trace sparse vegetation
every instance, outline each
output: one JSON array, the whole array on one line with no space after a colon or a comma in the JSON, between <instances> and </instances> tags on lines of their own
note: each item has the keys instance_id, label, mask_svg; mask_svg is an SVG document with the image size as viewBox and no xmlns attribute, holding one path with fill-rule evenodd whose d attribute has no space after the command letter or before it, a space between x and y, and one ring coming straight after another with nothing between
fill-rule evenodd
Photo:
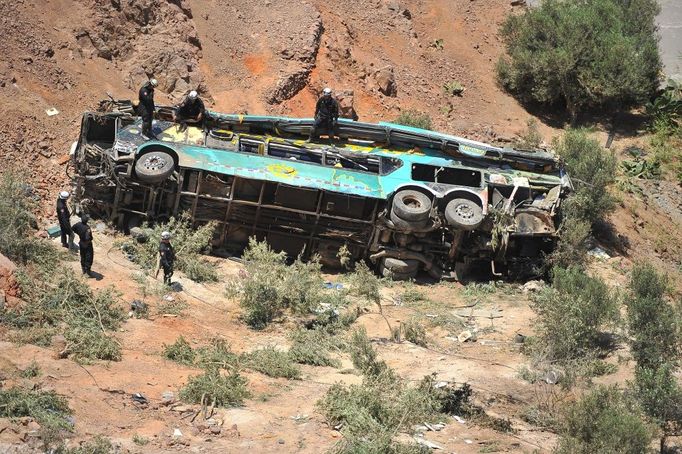
<instances>
[{"instance_id":1,"label":"sparse vegetation","mask_svg":"<svg viewBox=\"0 0 682 454\"><path fill-rule=\"evenodd\" d=\"M290 358L296 363L305 364L316 366L323 366L340 367L340 360L330 357L330 351L338 348L339 341L325 328L318 328L316 329L298 329L290 334L292 345L289 351Z\"/></svg>"},{"instance_id":2,"label":"sparse vegetation","mask_svg":"<svg viewBox=\"0 0 682 454\"><path fill-rule=\"evenodd\" d=\"M24 175L14 170L5 168L0 174L0 252L15 262L25 265L30 263L41 264L46 267L55 267L61 254L48 242L35 237L32 232L39 226L33 213L37 206L38 198L32 187L27 183Z\"/></svg>"},{"instance_id":3,"label":"sparse vegetation","mask_svg":"<svg viewBox=\"0 0 682 454\"><path fill-rule=\"evenodd\" d=\"M417 345L425 347L427 346L427 342L426 331L423 325L417 320L412 319L402 324L402 328L403 334L404 339Z\"/></svg>"},{"instance_id":4,"label":"sparse vegetation","mask_svg":"<svg viewBox=\"0 0 682 454\"><path fill-rule=\"evenodd\" d=\"M219 369L213 368L205 370L203 374L191 377L188 382L180 391L180 398L185 402L197 404L213 404L219 407L230 407L242 405L244 399L250 397L250 393L246 386L247 380L240 375L238 371L233 371L227 374L221 373Z\"/></svg>"},{"instance_id":5,"label":"sparse vegetation","mask_svg":"<svg viewBox=\"0 0 682 454\"><path fill-rule=\"evenodd\" d=\"M231 351L229 344L223 339L217 338L213 338L207 346L200 347L196 352L196 363L198 366L206 369L219 368L230 370L234 370L238 369L239 363L239 357Z\"/></svg>"},{"instance_id":6,"label":"sparse vegetation","mask_svg":"<svg viewBox=\"0 0 682 454\"><path fill-rule=\"evenodd\" d=\"M98 436L93 439L80 443L79 446L72 448L67 448L63 446L59 448L55 451L55 454L112 454L115 452L112 443L107 437Z\"/></svg>"},{"instance_id":7,"label":"sparse vegetation","mask_svg":"<svg viewBox=\"0 0 682 454\"><path fill-rule=\"evenodd\" d=\"M149 439L138 434L134 434L132 438L132 440L135 444L140 446L144 446L148 444L150 440Z\"/></svg>"},{"instance_id":8,"label":"sparse vegetation","mask_svg":"<svg viewBox=\"0 0 682 454\"><path fill-rule=\"evenodd\" d=\"M26 368L22 370L20 374L22 378L35 378L40 376L41 372L41 370L39 365L34 359Z\"/></svg>"},{"instance_id":9,"label":"sparse vegetation","mask_svg":"<svg viewBox=\"0 0 682 454\"><path fill-rule=\"evenodd\" d=\"M172 345L164 345L162 354L164 358L186 365L193 365L195 360L195 352L187 340L181 335Z\"/></svg>"},{"instance_id":10,"label":"sparse vegetation","mask_svg":"<svg viewBox=\"0 0 682 454\"><path fill-rule=\"evenodd\" d=\"M117 340L109 333L118 329L126 316L118 304L118 295L111 287L94 293L86 283L76 277L72 271L65 269L55 274L52 269L45 269L41 267L24 268L17 276L26 304L10 311L3 311L3 321L13 328L37 330L45 336L37 338L44 344L49 343L48 333L62 332L67 341L66 353L81 361L89 361L94 359L111 360L120 360L121 350Z\"/></svg>"},{"instance_id":11,"label":"sparse vegetation","mask_svg":"<svg viewBox=\"0 0 682 454\"><path fill-rule=\"evenodd\" d=\"M500 29L509 55L500 59L497 69L499 82L508 91L526 102L533 102L548 106L564 104L574 120L580 112L595 109L625 109L633 105L641 105L651 97L657 88L661 63L658 52L655 19L660 7L655 0L638 0L626 3L615 0L598 0L587 2L571 2L555 0L546 0L536 8L531 8L519 15L510 15Z\"/></svg>"},{"instance_id":12,"label":"sparse vegetation","mask_svg":"<svg viewBox=\"0 0 682 454\"><path fill-rule=\"evenodd\" d=\"M72 425L68 419L71 413L66 398L57 394L53 391L45 391L38 389L24 389L17 387L0 389L0 417L13 418L32 417L41 425L40 434L46 449L61 438L60 432L72 430Z\"/></svg>"},{"instance_id":13,"label":"sparse vegetation","mask_svg":"<svg viewBox=\"0 0 682 454\"><path fill-rule=\"evenodd\" d=\"M607 454L639 454L651 452L650 445L653 435L652 428L645 423L640 409L619 390L614 387L599 386L586 395L579 401L569 406L560 425L560 437L558 446L555 452L559 454L589 454L597 452Z\"/></svg>"},{"instance_id":14,"label":"sparse vegetation","mask_svg":"<svg viewBox=\"0 0 682 454\"><path fill-rule=\"evenodd\" d=\"M411 386L378 358L376 352L371 345L363 328L353 332L350 349L354 366L365 375L361 384L346 386L339 384L333 385L318 403L318 407L332 427L340 428L344 436L344 440L336 446L334 452L351 453L361 452L384 453L422 452L420 447L397 443L393 438L396 433L415 424L432 421L441 414L452 414L467 415L471 407L469 400L471 389L467 386L456 388L450 386L436 387L432 376L427 376L416 386Z\"/></svg>"},{"instance_id":15,"label":"sparse vegetation","mask_svg":"<svg viewBox=\"0 0 682 454\"><path fill-rule=\"evenodd\" d=\"M302 374L299 366L294 363L288 353L278 350L271 346L253 351L247 354L243 355L243 360L246 367L272 377L279 378L300 379Z\"/></svg>"},{"instance_id":16,"label":"sparse vegetation","mask_svg":"<svg viewBox=\"0 0 682 454\"><path fill-rule=\"evenodd\" d=\"M121 248L131 260L138 264L147 272L153 272L157 265L159 257L158 249L162 231L168 231L172 233L172 242L176 255L175 269L184 272L191 279L197 282L217 281L217 272L215 266L200 256L204 253L209 251L217 223L211 222L195 228L187 213L178 218L171 218L167 224L158 224L146 228L148 240L141 244L131 237L121 244Z\"/></svg>"},{"instance_id":17,"label":"sparse vegetation","mask_svg":"<svg viewBox=\"0 0 682 454\"><path fill-rule=\"evenodd\" d=\"M591 277L579 268L574 267L569 269L555 268L553 272L553 285L538 292L532 299L532 305L538 314L537 327L538 337L537 342L529 346L529 350L540 357L565 366L570 364L574 367L576 362L594 359L605 349L602 333L602 329L614 323L618 317L618 307L617 300L603 281L595 277Z\"/></svg>"},{"instance_id":18,"label":"sparse vegetation","mask_svg":"<svg viewBox=\"0 0 682 454\"><path fill-rule=\"evenodd\" d=\"M446 95L453 96L461 96L465 90L465 88L462 84L457 81L453 80L453 81L448 82L443 85L443 90Z\"/></svg>"},{"instance_id":19,"label":"sparse vegetation","mask_svg":"<svg viewBox=\"0 0 682 454\"><path fill-rule=\"evenodd\" d=\"M515 144L515 147L520 149L533 150L539 149L540 145L543 140L543 138L539 131L538 125L538 121L534 118L530 117L526 124L526 129L523 133L519 135L518 139Z\"/></svg>"},{"instance_id":20,"label":"sparse vegetation","mask_svg":"<svg viewBox=\"0 0 682 454\"><path fill-rule=\"evenodd\" d=\"M309 314L321 308L326 308L328 312L346 303L343 298L346 293L324 289L321 266L316 258L304 263L299 257L290 266L286 266L286 255L282 252L276 253L265 243L251 239L248 248L244 253L245 271L235 279L228 283L227 289L228 295L238 297L244 312L243 316L246 323L256 329L262 329L288 309L297 314Z\"/></svg>"},{"instance_id":21,"label":"sparse vegetation","mask_svg":"<svg viewBox=\"0 0 682 454\"><path fill-rule=\"evenodd\" d=\"M433 127L431 118L428 114L414 110L406 110L401 112L399 116L394 120L394 123L398 124L427 130L431 130Z\"/></svg>"},{"instance_id":22,"label":"sparse vegetation","mask_svg":"<svg viewBox=\"0 0 682 454\"><path fill-rule=\"evenodd\" d=\"M674 374L680 365L680 355L682 351L682 327L679 308L668 303L665 299L670 288L667 277L659 273L649 264L640 264L633 267L629 285L630 297L626 300L631 351L636 362L635 379L632 388L644 410L661 428L661 453L665 450L666 439L675 426L682 424L682 391Z\"/></svg>"}]
</instances>

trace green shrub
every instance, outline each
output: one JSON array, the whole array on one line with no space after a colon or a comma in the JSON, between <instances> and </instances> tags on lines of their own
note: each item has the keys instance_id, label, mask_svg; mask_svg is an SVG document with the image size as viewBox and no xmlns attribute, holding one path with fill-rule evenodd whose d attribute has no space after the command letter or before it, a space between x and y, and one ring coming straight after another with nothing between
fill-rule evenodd
<instances>
[{"instance_id":1,"label":"green shrub","mask_svg":"<svg viewBox=\"0 0 682 454\"><path fill-rule=\"evenodd\" d=\"M561 223L559 231L560 238L556 248L549 257L548 264L554 267L559 267L566 268L572 266L584 266L587 260L587 241L591 232L591 226L589 222L574 217L566 216Z\"/></svg>"},{"instance_id":2,"label":"green shrub","mask_svg":"<svg viewBox=\"0 0 682 454\"><path fill-rule=\"evenodd\" d=\"M363 262L358 262L355 267L353 272L347 277L351 285L351 293L357 296L362 297L374 304L379 304L381 300L380 290L381 285L379 280L371 269Z\"/></svg>"},{"instance_id":3,"label":"green shrub","mask_svg":"<svg viewBox=\"0 0 682 454\"><path fill-rule=\"evenodd\" d=\"M244 310L243 317L246 323L257 330L264 328L287 309L296 314L307 314L317 312L322 308L332 311L337 307L345 304L345 293L334 290L328 290L323 287L324 282L318 257L304 263L299 256L290 266L286 266L286 256L284 252L274 252L266 242L258 242L252 238L244 254L245 271L228 283L227 290L229 296L235 296L239 298L241 306Z\"/></svg>"},{"instance_id":4,"label":"green shrub","mask_svg":"<svg viewBox=\"0 0 682 454\"><path fill-rule=\"evenodd\" d=\"M29 378L27 379L39 377L41 373L41 370L39 364L34 360L23 370L22 370L20 374L22 378Z\"/></svg>"},{"instance_id":5,"label":"green shrub","mask_svg":"<svg viewBox=\"0 0 682 454\"><path fill-rule=\"evenodd\" d=\"M302 374L299 366L297 366L287 352L282 352L271 346L261 349L255 350L243 356L244 365L249 368L269 376L277 378L300 379Z\"/></svg>"},{"instance_id":6,"label":"green shrub","mask_svg":"<svg viewBox=\"0 0 682 454\"><path fill-rule=\"evenodd\" d=\"M289 355L292 360L300 364L306 364L316 366L323 366L340 367L340 361L330 356L330 350L338 348L338 341L333 340L333 335L323 328L315 329L301 329L294 331L290 334L292 345L289 351Z\"/></svg>"},{"instance_id":7,"label":"green shrub","mask_svg":"<svg viewBox=\"0 0 682 454\"><path fill-rule=\"evenodd\" d=\"M385 374L393 374L384 361L378 360L378 356L371 344L364 327L360 327L352 333L349 348L351 359L355 368L367 376L378 377Z\"/></svg>"},{"instance_id":8,"label":"green shrub","mask_svg":"<svg viewBox=\"0 0 682 454\"><path fill-rule=\"evenodd\" d=\"M433 128L432 123L432 119L428 114L424 113L414 110L406 110L401 112L399 116L394 120L394 123L398 124L427 130L431 130Z\"/></svg>"},{"instance_id":9,"label":"green shrub","mask_svg":"<svg viewBox=\"0 0 682 454\"><path fill-rule=\"evenodd\" d=\"M665 89L651 102L647 103L646 108L646 112L650 119L649 124L651 131L665 135L682 135L682 83L671 79L667 83Z\"/></svg>"},{"instance_id":10,"label":"green shrub","mask_svg":"<svg viewBox=\"0 0 682 454\"><path fill-rule=\"evenodd\" d=\"M208 346L201 347L196 350L196 364L200 367L207 369L225 369L234 370L239 364L239 359L237 355L231 351L229 344L223 339L217 338L213 338Z\"/></svg>"},{"instance_id":11,"label":"green shrub","mask_svg":"<svg viewBox=\"0 0 682 454\"><path fill-rule=\"evenodd\" d=\"M11 388L0 389L0 416L8 418L31 417L35 419L42 427L45 432L57 432L61 430L71 430L72 427L67 418L71 413L66 398L56 394L54 391L44 391L37 389L28 390L16 387Z\"/></svg>"},{"instance_id":12,"label":"green shrub","mask_svg":"<svg viewBox=\"0 0 682 454\"><path fill-rule=\"evenodd\" d=\"M651 452L650 445L653 435L652 428L645 423L638 407L631 402L615 387L599 386L567 409L561 424L559 444L555 450L556 454L639 454Z\"/></svg>"},{"instance_id":13,"label":"green shrub","mask_svg":"<svg viewBox=\"0 0 682 454\"><path fill-rule=\"evenodd\" d=\"M508 56L500 59L497 69L498 79L504 88L525 102L535 102L548 106L564 103L574 120L579 112L591 109L623 109L646 102L657 89L661 64L658 52L655 17L660 8L655 0L635 0L625 3L618 0L596 0L585 2L545 0L538 7L529 9L519 15L509 15L502 27L500 33L506 45Z\"/></svg>"},{"instance_id":14,"label":"green shrub","mask_svg":"<svg viewBox=\"0 0 682 454\"><path fill-rule=\"evenodd\" d=\"M216 267L201 257L202 253L209 252L217 223L212 221L199 227L195 227L189 214L183 213L179 218L171 218L167 224L159 224L146 228L149 238L145 243L139 243L131 237L122 243L121 248L133 261L149 272L155 270L159 260L159 248L161 233L166 230L173 234L171 241L176 254L175 269L186 273L187 277L198 282L218 280Z\"/></svg>"},{"instance_id":15,"label":"green shrub","mask_svg":"<svg viewBox=\"0 0 682 454\"><path fill-rule=\"evenodd\" d=\"M550 360L566 365L577 360L591 359L602 351L601 331L606 325L614 323L618 317L618 304L608 287L601 279L589 276L577 267L567 269L555 268L553 272L553 287L543 289L532 298L532 305L538 314L537 326L538 342L537 348Z\"/></svg>"},{"instance_id":16,"label":"green shrub","mask_svg":"<svg viewBox=\"0 0 682 454\"><path fill-rule=\"evenodd\" d=\"M632 387L635 395L646 412L662 429L661 450L664 451L666 437L674 432L673 427L682 425L682 391L674 374L679 367L682 350L682 327L680 309L670 304L665 299L669 292L668 281L666 276L657 272L651 264L639 263L633 267L629 285L630 294L626 302L631 351L636 362L635 377Z\"/></svg>"},{"instance_id":17,"label":"green shrub","mask_svg":"<svg viewBox=\"0 0 682 454\"><path fill-rule=\"evenodd\" d=\"M112 336L105 334L100 327L95 321L82 319L78 319L68 326L64 334L67 341L67 351L76 361L88 362L95 359L113 361L120 361L122 357L121 347L118 341Z\"/></svg>"},{"instance_id":18,"label":"green shrub","mask_svg":"<svg viewBox=\"0 0 682 454\"><path fill-rule=\"evenodd\" d=\"M543 138L539 131L538 125L538 121L534 118L528 118L526 130L521 134L515 144L516 148L528 150L534 150L539 149L540 145L543 140Z\"/></svg>"},{"instance_id":19,"label":"green shrub","mask_svg":"<svg viewBox=\"0 0 682 454\"><path fill-rule=\"evenodd\" d=\"M450 96L461 95L465 91L465 87L457 81L453 80L443 85L443 89L444 93Z\"/></svg>"},{"instance_id":20,"label":"green shrub","mask_svg":"<svg viewBox=\"0 0 682 454\"><path fill-rule=\"evenodd\" d=\"M37 222L33 213L38 209L38 198L33 192L33 188L25 182L25 176L21 173L14 170L5 168L0 173L0 252L19 264L37 263L54 269L61 254L50 242L39 239L32 235L37 227Z\"/></svg>"},{"instance_id":21,"label":"green shrub","mask_svg":"<svg viewBox=\"0 0 682 454\"><path fill-rule=\"evenodd\" d=\"M250 393L246 387L247 380L236 371L231 372L227 375L223 374L217 369L208 369L201 375L191 377L188 382L180 391L180 398L185 402L197 404L214 404L219 407L227 407L240 406L245 398L250 397Z\"/></svg>"},{"instance_id":22,"label":"green shrub","mask_svg":"<svg viewBox=\"0 0 682 454\"><path fill-rule=\"evenodd\" d=\"M101 436L98 436L91 440L80 443L78 447L71 448L67 448L63 446L59 448L58 447L54 454L113 454L118 451L114 449L114 447L109 439Z\"/></svg>"},{"instance_id":23,"label":"green shrub","mask_svg":"<svg viewBox=\"0 0 682 454\"><path fill-rule=\"evenodd\" d=\"M567 216L583 220L592 224L605 218L615 207L615 199L609 193L607 189L614 181L617 167L615 155L606 150L594 139L589 137L584 129L570 129L555 144L557 154L564 160L566 168L573 181L576 191L569 199L564 210Z\"/></svg>"},{"instance_id":24,"label":"green shrub","mask_svg":"<svg viewBox=\"0 0 682 454\"><path fill-rule=\"evenodd\" d=\"M189 365L193 365L195 358L195 352L187 340L181 335L173 344L169 345L164 344L162 353L163 357L180 364Z\"/></svg>"},{"instance_id":25,"label":"green shrub","mask_svg":"<svg viewBox=\"0 0 682 454\"><path fill-rule=\"evenodd\" d=\"M423 325L419 321L415 320L409 320L402 325L403 333L404 338L408 341L420 346L425 347L427 346L426 331Z\"/></svg>"},{"instance_id":26,"label":"green shrub","mask_svg":"<svg viewBox=\"0 0 682 454\"><path fill-rule=\"evenodd\" d=\"M49 272L41 268L26 268L16 275L26 304L13 311L6 311L3 315L3 321L11 326L36 333L43 333L43 337L37 338L41 343L49 344L48 336L57 332L62 332L68 343L66 351L82 362L94 359L121 360L121 348L115 338L109 333L117 330L125 318L125 314L118 304L118 295L113 288L106 288L95 293L83 280L78 278L70 269L63 269L60 273Z\"/></svg>"}]
</instances>

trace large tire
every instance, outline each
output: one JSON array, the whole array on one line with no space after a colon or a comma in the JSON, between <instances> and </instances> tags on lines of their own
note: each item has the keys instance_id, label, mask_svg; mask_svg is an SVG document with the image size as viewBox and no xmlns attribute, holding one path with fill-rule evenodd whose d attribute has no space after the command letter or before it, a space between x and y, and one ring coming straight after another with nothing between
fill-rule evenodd
<instances>
[{"instance_id":1,"label":"large tire","mask_svg":"<svg viewBox=\"0 0 682 454\"><path fill-rule=\"evenodd\" d=\"M401 218L394 212L390 212L390 218L396 229L403 231L409 231L422 229L426 227L430 219L426 219L415 221L408 221Z\"/></svg>"},{"instance_id":2,"label":"large tire","mask_svg":"<svg viewBox=\"0 0 682 454\"><path fill-rule=\"evenodd\" d=\"M423 193L413 190L403 190L397 192L393 198L392 211L400 218L406 221L421 221L429 218L432 205L431 199Z\"/></svg>"},{"instance_id":3,"label":"large tire","mask_svg":"<svg viewBox=\"0 0 682 454\"><path fill-rule=\"evenodd\" d=\"M381 260L379 267L379 270L382 276L391 278L392 280L399 281L413 279L417 276L418 270L418 261L416 267L410 264L404 262L413 262L411 260L403 261L396 259L392 259L386 258ZM386 261L389 261L389 264L393 264L392 260L397 260L403 262L407 268L412 271L401 272L397 271L386 266Z\"/></svg>"},{"instance_id":4,"label":"large tire","mask_svg":"<svg viewBox=\"0 0 682 454\"><path fill-rule=\"evenodd\" d=\"M135 172L138 179L142 182L154 184L163 182L173 173L175 165L174 159L169 153L161 151L153 151L139 156L135 164Z\"/></svg>"},{"instance_id":5,"label":"large tire","mask_svg":"<svg viewBox=\"0 0 682 454\"><path fill-rule=\"evenodd\" d=\"M445 217L449 225L453 227L465 230L474 230L481 224L484 218L481 207L474 202L467 199L456 198L449 202L445 209Z\"/></svg>"}]
</instances>

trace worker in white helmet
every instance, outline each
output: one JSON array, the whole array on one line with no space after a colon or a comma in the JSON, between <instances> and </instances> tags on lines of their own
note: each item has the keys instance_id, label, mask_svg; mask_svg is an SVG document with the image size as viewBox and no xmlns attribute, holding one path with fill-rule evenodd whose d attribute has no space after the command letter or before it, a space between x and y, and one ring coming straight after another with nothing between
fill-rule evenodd
<instances>
[{"instance_id":1,"label":"worker in white helmet","mask_svg":"<svg viewBox=\"0 0 682 454\"><path fill-rule=\"evenodd\" d=\"M158 81L153 78L143 84L139 91L139 113L142 118L142 133L148 138L155 138L152 129L152 125L153 115L155 111L154 96L154 90L158 85Z\"/></svg>"},{"instance_id":2,"label":"worker in white helmet","mask_svg":"<svg viewBox=\"0 0 682 454\"><path fill-rule=\"evenodd\" d=\"M203 102L199 96L196 90L192 90L175 109L173 119L181 124L180 130L183 131L186 129L188 124L191 124L203 126L206 115L206 110Z\"/></svg>"},{"instance_id":3,"label":"worker in white helmet","mask_svg":"<svg viewBox=\"0 0 682 454\"><path fill-rule=\"evenodd\" d=\"M337 135L337 123L339 115L339 105L336 99L332 95L332 90L329 88L324 88L322 96L318 100L316 104L315 116L315 122L310 132L309 141L312 141L319 138L320 130L324 130L328 134L330 139Z\"/></svg>"},{"instance_id":4,"label":"worker in white helmet","mask_svg":"<svg viewBox=\"0 0 682 454\"><path fill-rule=\"evenodd\" d=\"M173 247L170 242L171 238L171 233L165 230L161 235L161 239L159 247L160 261L160 265L163 269L164 273L164 284L170 286L174 268L175 254Z\"/></svg>"},{"instance_id":5,"label":"worker in white helmet","mask_svg":"<svg viewBox=\"0 0 682 454\"><path fill-rule=\"evenodd\" d=\"M70 220L70 213L67 202L70 196L69 191L61 191L58 196L56 205L57 215L61 232L61 241L64 248L74 249L74 234L71 227Z\"/></svg>"}]
</instances>

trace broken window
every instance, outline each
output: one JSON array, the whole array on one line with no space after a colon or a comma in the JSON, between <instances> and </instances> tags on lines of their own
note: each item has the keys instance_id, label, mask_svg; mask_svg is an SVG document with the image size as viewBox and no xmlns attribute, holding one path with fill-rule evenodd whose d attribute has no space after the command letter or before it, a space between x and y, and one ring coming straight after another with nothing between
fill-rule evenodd
<instances>
[{"instance_id":1,"label":"broken window","mask_svg":"<svg viewBox=\"0 0 682 454\"><path fill-rule=\"evenodd\" d=\"M452 167L438 166L419 164L412 164L412 179L416 181L420 181L455 185L473 187L480 187L482 180L482 172L469 169Z\"/></svg>"}]
</instances>

